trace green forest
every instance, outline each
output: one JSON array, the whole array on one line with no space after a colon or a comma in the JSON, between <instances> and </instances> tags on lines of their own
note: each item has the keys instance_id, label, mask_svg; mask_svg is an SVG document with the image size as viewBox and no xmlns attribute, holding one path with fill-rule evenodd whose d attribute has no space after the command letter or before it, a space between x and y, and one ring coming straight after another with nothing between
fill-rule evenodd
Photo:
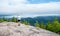
<instances>
[{"instance_id":1,"label":"green forest","mask_svg":"<svg viewBox=\"0 0 60 36\"><path fill-rule=\"evenodd\" d=\"M13 17L12 18L8 18L2 17L4 18L0 18L0 22L17 22L17 18Z\"/></svg>"}]
</instances>

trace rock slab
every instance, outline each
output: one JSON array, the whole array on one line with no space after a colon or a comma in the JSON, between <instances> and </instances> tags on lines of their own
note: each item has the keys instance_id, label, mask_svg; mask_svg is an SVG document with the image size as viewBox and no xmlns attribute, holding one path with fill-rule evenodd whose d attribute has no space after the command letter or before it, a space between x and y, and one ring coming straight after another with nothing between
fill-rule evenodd
<instances>
[{"instance_id":1,"label":"rock slab","mask_svg":"<svg viewBox=\"0 0 60 36\"><path fill-rule=\"evenodd\" d=\"M57 34L43 29L34 27L33 26L25 25L20 23L8 22L2 22L4 23L0 23L0 36L60 36L60 35ZM20 26L17 25L20 24Z\"/></svg>"}]
</instances>

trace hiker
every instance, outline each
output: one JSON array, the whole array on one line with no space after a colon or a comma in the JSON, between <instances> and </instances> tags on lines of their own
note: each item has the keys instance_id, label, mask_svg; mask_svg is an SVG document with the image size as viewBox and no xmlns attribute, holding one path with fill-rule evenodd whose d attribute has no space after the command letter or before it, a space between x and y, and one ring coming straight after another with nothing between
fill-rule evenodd
<instances>
[{"instance_id":1,"label":"hiker","mask_svg":"<svg viewBox=\"0 0 60 36\"><path fill-rule=\"evenodd\" d=\"M20 26L20 23L17 25ZM20 20L17 21L20 22Z\"/></svg>"}]
</instances>

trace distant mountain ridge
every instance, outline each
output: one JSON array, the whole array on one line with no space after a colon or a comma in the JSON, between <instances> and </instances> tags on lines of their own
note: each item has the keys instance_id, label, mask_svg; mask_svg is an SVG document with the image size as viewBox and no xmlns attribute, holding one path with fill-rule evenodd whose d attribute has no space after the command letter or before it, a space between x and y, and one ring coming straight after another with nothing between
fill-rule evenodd
<instances>
[{"instance_id":1,"label":"distant mountain ridge","mask_svg":"<svg viewBox=\"0 0 60 36\"><path fill-rule=\"evenodd\" d=\"M55 17L58 18L59 23L60 21L60 16L38 16L33 18L32 17L22 18L21 17L21 21L25 19L27 21L32 25L34 25L34 24L37 20L39 23L44 22L46 24L49 20L50 22L54 21L54 19Z\"/></svg>"}]
</instances>

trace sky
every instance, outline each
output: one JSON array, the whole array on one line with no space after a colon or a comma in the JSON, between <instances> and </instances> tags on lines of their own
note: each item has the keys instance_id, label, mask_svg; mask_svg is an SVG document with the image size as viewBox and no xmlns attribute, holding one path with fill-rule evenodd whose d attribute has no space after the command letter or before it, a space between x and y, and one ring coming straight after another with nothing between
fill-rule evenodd
<instances>
[{"instance_id":1,"label":"sky","mask_svg":"<svg viewBox=\"0 0 60 36\"><path fill-rule=\"evenodd\" d=\"M60 15L60 0L0 0L0 16L18 16L23 17L27 17L31 16L29 17L40 16L45 16L49 15L47 16L54 15Z\"/></svg>"}]
</instances>

